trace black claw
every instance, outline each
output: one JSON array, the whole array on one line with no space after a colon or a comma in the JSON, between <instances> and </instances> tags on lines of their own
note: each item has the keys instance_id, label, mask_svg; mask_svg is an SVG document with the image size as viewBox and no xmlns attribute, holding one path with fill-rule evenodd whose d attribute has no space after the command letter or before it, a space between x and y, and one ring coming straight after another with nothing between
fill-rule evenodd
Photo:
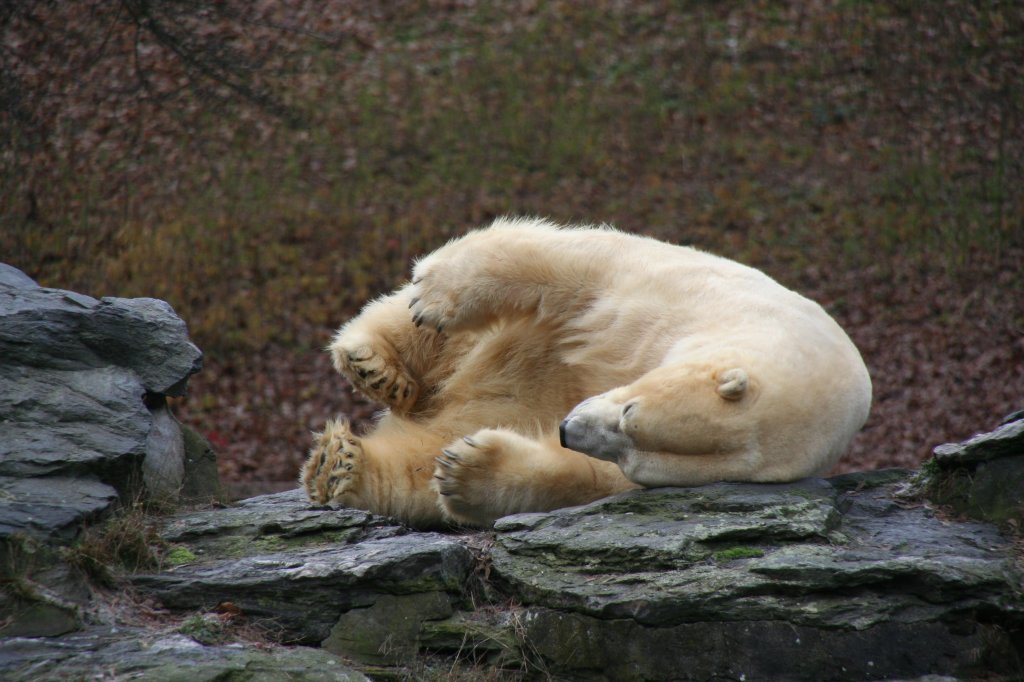
<instances>
[{"instance_id":1,"label":"black claw","mask_svg":"<svg viewBox=\"0 0 1024 682\"><path fill-rule=\"evenodd\" d=\"M446 468L452 468L454 464L440 457L436 457L435 460L438 464Z\"/></svg>"},{"instance_id":2,"label":"black claw","mask_svg":"<svg viewBox=\"0 0 1024 682\"><path fill-rule=\"evenodd\" d=\"M438 325L436 330L438 334L439 334L443 333L445 326L446 325L442 323Z\"/></svg>"},{"instance_id":3,"label":"black claw","mask_svg":"<svg viewBox=\"0 0 1024 682\"><path fill-rule=\"evenodd\" d=\"M441 476L435 475L434 475L431 477L439 481L445 482L447 479Z\"/></svg>"},{"instance_id":4,"label":"black claw","mask_svg":"<svg viewBox=\"0 0 1024 682\"><path fill-rule=\"evenodd\" d=\"M409 308L410 309L414 307L419 301L419 297L416 297L412 298L408 306Z\"/></svg>"},{"instance_id":5,"label":"black claw","mask_svg":"<svg viewBox=\"0 0 1024 682\"><path fill-rule=\"evenodd\" d=\"M420 327L423 321L423 319L422 314L418 314L413 317L413 321L416 327Z\"/></svg>"},{"instance_id":6,"label":"black claw","mask_svg":"<svg viewBox=\"0 0 1024 682\"><path fill-rule=\"evenodd\" d=\"M422 281L422 277L419 277L412 279L411 283L414 285L416 285L418 284Z\"/></svg>"}]
</instances>

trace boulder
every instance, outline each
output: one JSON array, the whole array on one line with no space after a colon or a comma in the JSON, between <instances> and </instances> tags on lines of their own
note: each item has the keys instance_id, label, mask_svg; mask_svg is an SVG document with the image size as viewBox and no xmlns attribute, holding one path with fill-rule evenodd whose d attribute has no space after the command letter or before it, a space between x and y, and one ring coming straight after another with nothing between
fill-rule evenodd
<instances>
[{"instance_id":1,"label":"boulder","mask_svg":"<svg viewBox=\"0 0 1024 682\"><path fill-rule=\"evenodd\" d=\"M184 513L167 519L160 533L185 551L182 565L130 577L133 588L180 612L210 612L228 604L285 638L343 656L374 672L407 670L426 652L513 670L528 669L567 679L620 680L697 679L910 679L928 675L1009 679L1020 673L1024 624L1024 575L1012 540L990 523L952 522L915 495L913 471L891 470L773 485L723 483L700 487L635 491L576 508L499 519L493 533L418 533L366 512L311 507L299 490L251 499L233 508Z\"/></svg>"},{"instance_id":2,"label":"boulder","mask_svg":"<svg viewBox=\"0 0 1024 682\"><path fill-rule=\"evenodd\" d=\"M905 484L864 476L781 485L719 484L698 488L637 491L582 507L545 514L500 519L490 561L491 578L502 592L523 606L524 637L549 670L584 679L888 679L926 674L972 675L1019 670L1019 633L1024 620L1020 570L1011 543L992 526L976 523L947 524L923 505L903 503L898 495Z\"/></svg>"},{"instance_id":3,"label":"boulder","mask_svg":"<svg viewBox=\"0 0 1024 682\"><path fill-rule=\"evenodd\" d=\"M929 498L948 507L956 513L999 524L1015 524L1018 529L1024 527L1024 468L1019 465L1024 456L1024 412L1017 412L1009 416L993 430L976 434L964 442L939 445L933 450L934 458L925 465L919 483Z\"/></svg>"},{"instance_id":4,"label":"boulder","mask_svg":"<svg viewBox=\"0 0 1024 682\"><path fill-rule=\"evenodd\" d=\"M202 353L189 341L185 324L165 302L152 299L94 298L77 293L41 287L15 268L4 266L0 280L0 420L4 425L4 437L0 442L0 477L92 476L114 487L121 496L132 496L140 487L144 459L164 478L180 485L183 450L177 424L162 409L165 395L181 395L190 375L201 368Z\"/></svg>"},{"instance_id":5,"label":"boulder","mask_svg":"<svg viewBox=\"0 0 1024 682\"><path fill-rule=\"evenodd\" d=\"M175 618L231 611L276 640L313 647L313 665L323 670L326 655L342 656L373 676L420 676L432 656L446 670L459 660L480 667L579 680L742 679L804 680L1015 679L1024 672L1024 575L1013 539L991 523L953 520L918 496L915 471L880 471L774 485L724 483L701 487L635 491L580 507L501 518L492 532L421 533L363 511L312 507L299 490L254 498L230 507L178 513L162 520L159 533L170 544L163 569L125 576L133 594L162 604ZM81 661L109 661L137 638L161 641L152 628L141 634L128 628L122 638L99 639ZM281 645L236 643L234 648L207 644L193 658L216 660L220 655ZM8 670L29 670L21 649L8 647ZM127 673L135 663L110 663L110 670Z\"/></svg>"},{"instance_id":6,"label":"boulder","mask_svg":"<svg viewBox=\"0 0 1024 682\"><path fill-rule=\"evenodd\" d=\"M43 680L144 679L151 682L217 682L223 680L246 682L285 680L296 682L367 682L368 678L330 654L316 649L266 645L242 647L236 643L220 645L205 645L180 632L156 631L138 627L105 627L91 628L60 639L30 638L11 638L0 640L0 677L11 682L36 682Z\"/></svg>"},{"instance_id":7,"label":"boulder","mask_svg":"<svg viewBox=\"0 0 1024 682\"><path fill-rule=\"evenodd\" d=\"M0 564L4 587L0 599L0 632L8 636L20 633L54 634L81 626L80 615L89 595L82 577L64 563L58 548L77 539L86 525L96 525L120 503L137 500L143 495L174 499L184 484L185 449L180 427L166 408L165 396L182 394L189 376L201 367L202 352L188 339L186 325L166 303L153 299L94 298L77 293L42 287L13 267L0 266Z\"/></svg>"},{"instance_id":8,"label":"boulder","mask_svg":"<svg viewBox=\"0 0 1024 682\"><path fill-rule=\"evenodd\" d=\"M129 578L133 587L175 610L208 611L227 601L251 618L279 630L286 640L316 645L327 638L343 613L372 607L383 597L427 594L442 599L460 596L470 570L472 555L459 538L433 533L407 533L399 526L362 511L312 509L299 490L256 498L226 513L203 512L175 517L164 527L163 537L185 549L191 559L158 573L137 574Z\"/></svg>"}]
</instances>

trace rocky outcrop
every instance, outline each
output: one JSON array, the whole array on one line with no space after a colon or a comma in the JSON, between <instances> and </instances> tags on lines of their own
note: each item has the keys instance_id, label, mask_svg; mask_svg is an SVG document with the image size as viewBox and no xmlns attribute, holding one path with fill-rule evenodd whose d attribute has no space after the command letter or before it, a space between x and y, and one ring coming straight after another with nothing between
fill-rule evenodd
<instances>
[{"instance_id":1,"label":"rocky outcrop","mask_svg":"<svg viewBox=\"0 0 1024 682\"><path fill-rule=\"evenodd\" d=\"M311 507L299 490L254 498L229 508L180 513L161 520L160 535L173 546L164 569L126 576L133 592L159 602L176 617L231 611L279 641L312 647L312 658L289 654L319 667L327 660L350 660L372 677L418 669L426 655L513 671L543 673L558 679L610 680L713 679L831 680L912 679L931 674L956 679L1013 679L1024 670L1024 572L1013 539L988 522L955 521L920 498L917 472L881 471L780 485L731 484L639 491L552 513L518 515L499 520L493 532L418 533L366 512ZM117 671L137 670L140 648L119 638L97 637L93 627L71 641L92 641L96 646L61 648L63 665L72 671L101 660ZM40 664L53 641L20 638L0 643L0 674L27 681ZM125 635L182 651L191 646L205 660L216 661L223 646L189 644L181 630L135 630ZM148 679L162 679L159 664L148 662Z\"/></svg>"},{"instance_id":2,"label":"rocky outcrop","mask_svg":"<svg viewBox=\"0 0 1024 682\"><path fill-rule=\"evenodd\" d=\"M1012 523L1019 529L1024 527L1024 469L1018 464L1024 453L1024 410L1010 415L994 431L978 434L962 443L944 444L935 448L933 461L929 462L926 494L938 503L948 506L957 513L1001 524Z\"/></svg>"},{"instance_id":3,"label":"rocky outcrop","mask_svg":"<svg viewBox=\"0 0 1024 682\"><path fill-rule=\"evenodd\" d=\"M619 680L697 679L850 680L912 678L931 673L961 677L1012 675L1020 671L1024 576L1010 539L989 523L949 521L913 496L913 472L884 471L782 485L729 484L632 492L581 507L499 519L494 533L452 534L412 533L363 512L312 510L298 491L249 500L238 510L184 515L167 520L165 535L188 549L194 561L162 572L133 576L133 587L178 610L214 610L224 601L289 638L349 657L365 666L408 665L425 652L474 657L484 664L542 671L570 679Z\"/></svg>"},{"instance_id":4,"label":"rocky outcrop","mask_svg":"<svg viewBox=\"0 0 1024 682\"><path fill-rule=\"evenodd\" d=\"M83 581L65 566L57 579L58 548L76 539L85 525L95 525L120 503L148 496L177 497L183 485L186 460L183 434L165 405L165 396L181 395L189 376L200 368L202 353L189 341L185 324L166 303L153 299L93 298L72 292L40 287L22 272L5 265L0 270L0 552L0 572L17 579L17 587L0 591L0 634L57 634L79 626L80 597L88 592Z\"/></svg>"},{"instance_id":5,"label":"rocky outcrop","mask_svg":"<svg viewBox=\"0 0 1024 682\"><path fill-rule=\"evenodd\" d=\"M9 680L104 680L108 679L185 680L192 682L248 681L331 682L367 682L367 677L345 665L330 653L316 649L226 645L205 645L182 633L137 627L96 626L62 638L23 638L0 640L0 676Z\"/></svg>"},{"instance_id":6,"label":"rocky outcrop","mask_svg":"<svg viewBox=\"0 0 1024 682\"><path fill-rule=\"evenodd\" d=\"M0 284L0 418L4 425L4 436L0 443L0 477L27 479L94 477L123 496L138 493L144 474L155 472L146 482L152 491L170 491L181 485L180 462L183 450L182 437L165 408L164 397L181 395L190 375L200 369L202 353L189 341L185 324L166 303L153 299L94 298L71 292L40 287L22 274L8 267ZM45 497L45 486L40 486L37 494ZM178 472L167 479L164 472Z\"/></svg>"},{"instance_id":7,"label":"rocky outcrop","mask_svg":"<svg viewBox=\"0 0 1024 682\"><path fill-rule=\"evenodd\" d=\"M0 567L7 567L0 602L0 678L15 681L91 678L98 670L115 679L349 680L373 678L455 677L471 668L501 669L509 677L594 680L772 680L1019 679L1024 673L1024 572L1018 535L1024 467L1024 414L962 444L941 447L921 472L879 471L780 485L733 484L635 491L581 507L501 518L489 532L420 533L366 512L312 507L299 490L150 519L163 546L161 566L119 575L124 592L96 589L69 559L84 523L96 524L133 491L152 452L182 452L160 397L181 388L198 357L175 322L157 323L164 306L40 290L9 270L0 270L0 373L19 384L0 398L5 431L0 469ZM178 350L168 340L156 356L138 348L109 353L96 318L114 320L141 344L154 329L177 330ZM87 329L95 331L67 353L28 347ZM208 444L180 432L186 461L212 462ZM171 372L137 368L170 353ZM64 330L47 338L45 328Z\"/></svg>"},{"instance_id":8,"label":"rocky outcrop","mask_svg":"<svg viewBox=\"0 0 1024 682\"><path fill-rule=\"evenodd\" d=\"M401 527L362 511L313 509L297 490L250 500L225 513L216 511L174 517L160 532L164 538L185 548L194 560L158 573L134 575L130 580L135 589L152 596L168 607L181 610L209 610L229 601L248 616L280 632L285 640L315 645L327 638L340 616L348 611L370 607L383 595L451 594L454 600L461 594L472 564L470 552L458 537L429 533L408 533Z\"/></svg>"}]
</instances>

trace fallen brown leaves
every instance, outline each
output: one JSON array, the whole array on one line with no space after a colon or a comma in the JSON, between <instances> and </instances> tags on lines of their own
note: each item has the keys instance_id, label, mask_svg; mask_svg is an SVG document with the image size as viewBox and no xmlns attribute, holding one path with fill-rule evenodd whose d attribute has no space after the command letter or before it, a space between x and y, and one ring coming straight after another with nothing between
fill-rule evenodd
<instances>
[{"instance_id":1,"label":"fallen brown leaves","mask_svg":"<svg viewBox=\"0 0 1024 682\"><path fill-rule=\"evenodd\" d=\"M868 423L838 467L842 471L896 466L914 468L940 443L960 440L995 426L1002 417L1024 406L1024 279L1012 263L1020 263L1024 254L1019 249L998 257L980 257L960 274L944 273L941 268L923 271L913 267L876 268L863 273L846 273L826 285L823 301L835 301L835 313L860 348L872 374L875 400Z\"/></svg>"}]
</instances>

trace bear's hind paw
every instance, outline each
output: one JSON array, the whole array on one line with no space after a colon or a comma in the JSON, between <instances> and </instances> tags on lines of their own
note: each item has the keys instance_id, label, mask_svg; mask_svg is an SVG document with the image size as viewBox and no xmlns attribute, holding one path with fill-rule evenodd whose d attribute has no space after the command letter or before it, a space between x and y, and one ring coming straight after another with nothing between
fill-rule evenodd
<instances>
[{"instance_id":1,"label":"bear's hind paw","mask_svg":"<svg viewBox=\"0 0 1024 682\"><path fill-rule=\"evenodd\" d=\"M313 446L302 471L301 482L310 500L320 505L336 502L348 506L345 499L355 492L361 470L363 451L359 440L351 431L347 422L343 420L328 420L322 433L315 434Z\"/></svg>"},{"instance_id":2,"label":"bear's hind paw","mask_svg":"<svg viewBox=\"0 0 1024 682\"><path fill-rule=\"evenodd\" d=\"M440 496L440 502L448 516L459 522L477 526L485 526L509 512L499 508L502 492L500 477L503 446L502 439L496 431L484 430L471 437L467 436L443 449L435 461L433 486Z\"/></svg>"}]
</instances>

